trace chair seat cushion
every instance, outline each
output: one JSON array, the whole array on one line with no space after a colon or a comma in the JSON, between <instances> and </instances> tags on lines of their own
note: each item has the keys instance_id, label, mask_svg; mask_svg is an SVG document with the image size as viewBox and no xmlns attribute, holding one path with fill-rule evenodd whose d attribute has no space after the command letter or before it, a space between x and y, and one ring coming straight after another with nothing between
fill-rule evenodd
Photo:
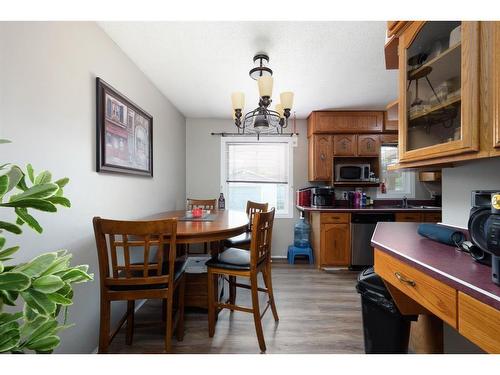
<instances>
[{"instance_id":1,"label":"chair seat cushion","mask_svg":"<svg viewBox=\"0 0 500 375\"><path fill-rule=\"evenodd\" d=\"M109 287L112 290L120 291L129 290L138 290L161 289L166 288L168 284L145 284L141 285L113 285ZM187 264L186 259L179 259L175 261L174 268L174 281L177 281L181 277L185 270ZM132 277L143 277L143 270L135 270L131 272ZM164 262L162 267L163 269L162 271L165 275L168 271L169 262ZM118 273L121 278L125 278L125 271L123 270ZM154 272L150 270L149 276L153 276ZM138 265L144 264L141 262L137 263L133 263L131 264Z\"/></svg>"},{"instance_id":2,"label":"chair seat cushion","mask_svg":"<svg viewBox=\"0 0 500 375\"><path fill-rule=\"evenodd\" d=\"M236 248L229 248L220 253L217 258L212 258L206 262L207 267L211 267L227 269L236 270L250 270L250 251Z\"/></svg>"},{"instance_id":3,"label":"chair seat cushion","mask_svg":"<svg viewBox=\"0 0 500 375\"><path fill-rule=\"evenodd\" d=\"M225 240L224 242L224 246L229 248L233 247L237 247L245 245L247 246L250 244L251 240L251 234L250 232L246 232L239 235Z\"/></svg>"}]
</instances>

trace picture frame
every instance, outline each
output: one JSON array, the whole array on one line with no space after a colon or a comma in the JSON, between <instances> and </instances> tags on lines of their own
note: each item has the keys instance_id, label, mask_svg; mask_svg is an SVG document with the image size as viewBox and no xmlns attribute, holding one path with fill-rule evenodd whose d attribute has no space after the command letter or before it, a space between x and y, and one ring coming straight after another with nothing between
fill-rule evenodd
<instances>
[{"instance_id":1,"label":"picture frame","mask_svg":"<svg viewBox=\"0 0 500 375\"><path fill-rule=\"evenodd\" d=\"M109 172L129 174L153 177L153 117L129 99L99 77L96 77L96 172Z\"/></svg>"}]
</instances>

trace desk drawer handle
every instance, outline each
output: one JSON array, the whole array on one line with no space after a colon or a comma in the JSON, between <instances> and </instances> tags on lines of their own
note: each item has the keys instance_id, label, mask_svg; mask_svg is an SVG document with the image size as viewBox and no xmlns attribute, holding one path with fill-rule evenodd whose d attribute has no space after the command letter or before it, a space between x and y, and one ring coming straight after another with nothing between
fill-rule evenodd
<instances>
[{"instance_id":1,"label":"desk drawer handle","mask_svg":"<svg viewBox=\"0 0 500 375\"><path fill-rule=\"evenodd\" d=\"M408 279L400 273L398 272L396 272L394 273L396 277L400 282L405 283L413 287L416 285L415 281Z\"/></svg>"}]
</instances>

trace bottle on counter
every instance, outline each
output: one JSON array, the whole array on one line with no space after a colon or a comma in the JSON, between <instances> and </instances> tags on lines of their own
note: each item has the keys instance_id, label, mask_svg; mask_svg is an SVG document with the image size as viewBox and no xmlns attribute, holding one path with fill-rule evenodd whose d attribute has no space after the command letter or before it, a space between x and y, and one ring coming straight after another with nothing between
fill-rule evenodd
<instances>
[{"instance_id":1,"label":"bottle on counter","mask_svg":"<svg viewBox=\"0 0 500 375\"><path fill-rule=\"evenodd\" d=\"M354 206L355 208L359 208L361 203L361 193L359 191L355 191L354 200Z\"/></svg>"},{"instance_id":2,"label":"bottle on counter","mask_svg":"<svg viewBox=\"0 0 500 375\"><path fill-rule=\"evenodd\" d=\"M220 210L224 210L225 208L225 199L222 192L221 194L220 192L220 195L218 199L218 209Z\"/></svg>"},{"instance_id":3,"label":"bottle on counter","mask_svg":"<svg viewBox=\"0 0 500 375\"><path fill-rule=\"evenodd\" d=\"M385 180L386 179L382 180L382 182L380 186L381 192L382 194L386 194L387 192L385 181Z\"/></svg>"},{"instance_id":4,"label":"bottle on counter","mask_svg":"<svg viewBox=\"0 0 500 375\"><path fill-rule=\"evenodd\" d=\"M310 243L309 239L311 230L310 224L305 220L303 211L301 215L299 222L295 224L294 229L294 246L302 248L310 247Z\"/></svg>"},{"instance_id":5,"label":"bottle on counter","mask_svg":"<svg viewBox=\"0 0 500 375\"><path fill-rule=\"evenodd\" d=\"M366 208L367 206L367 198L366 193L363 192L362 194L361 205L362 208Z\"/></svg>"}]
</instances>

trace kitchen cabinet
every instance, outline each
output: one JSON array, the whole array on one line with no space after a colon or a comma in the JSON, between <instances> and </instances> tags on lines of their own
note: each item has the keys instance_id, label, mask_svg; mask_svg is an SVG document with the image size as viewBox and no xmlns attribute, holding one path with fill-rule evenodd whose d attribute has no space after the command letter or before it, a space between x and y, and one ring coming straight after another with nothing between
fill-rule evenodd
<instances>
[{"instance_id":1,"label":"kitchen cabinet","mask_svg":"<svg viewBox=\"0 0 500 375\"><path fill-rule=\"evenodd\" d=\"M333 156L356 156L357 152L357 148L356 135L350 134L352 135L333 135Z\"/></svg>"},{"instance_id":2,"label":"kitchen cabinet","mask_svg":"<svg viewBox=\"0 0 500 375\"><path fill-rule=\"evenodd\" d=\"M398 122L399 106L399 102L400 101L396 100L387 105L386 110L384 113L384 131L392 132L396 132L398 131L398 127L399 121Z\"/></svg>"},{"instance_id":3,"label":"kitchen cabinet","mask_svg":"<svg viewBox=\"0 0 500 375\"><path fill-rule=\"evenodd\" d=\"M422 222L423 220L423 214L420 212L397 212L395 215L397 223L398 222Z\"/></svg>"},{"instance_id":4,"label":"kitchen cabinet","mask_svg":"<svg viewBox=\"0 0 500 375\"><path fill-rule=\"evenodd\" d=\"M350 224L346 223L339 224L322 224L321 227L321 261L320 259L321 266L348 266L350 262Z\"/></svg>"},{"instance_id":5,"label":"kitchen cabinet","mask_svg":"<svg viewBox=\"0 0 500 375\"><path fill-rule=\"evenodd\" d=\"M381 144L397 144L398 142L398 135L396 134L383 134L381 135L380 136Z\"/></svg>"},{"instance_id":6,"label":"kitchen cabinet","mask_svg":"<svg viewBox=\"0 0 500 375\"><path fill-rule=\"evenodd\" d=\"M493 133L494 147L500 151L500 22L490 22L488 25L492 35L491 37L492 41L491 45L493 60L491 72L492 76L493 88L491 91L492 121L493 125Z\"/></svg>"},{"instance_id":7,"label":"kitchen cabinet","mask_svg":"<svg viewBox=\"0 0 500 375\"><path fill-rule=\"evenodd\" d=\"M309 181L330 181L332 176L332 169L333 155L332 150L333 146L332 141L332 136L328 135L312 135L309 139L308 173L309 177Z\"/></svg>"},{"instance_id":8,"label":"kitchen cabinet","mask_svg":"<svg viewBox=\"0 0 500 375\"><path fill-rule=\"evenodd\" d=\"M358 142L357 153L358 156L378 156L380 153L380 139L379 135L357 135Z\"/></svg>"},{"instance_id":9,"label":"kitchen cabinet","mask_svg":"<svg viewBox=\"0 0 500 375\"><path fill-rule=\"evenodd\" d=\"M442 218L442 216L441 212L424 212L423 215L423 222L436 223L441 222Z\"/></svg>"},{"instance_id":10,"label":"kitchen cabinet","mask_svg":"<svg viewBox=\"0 0 500 375\"><path fill-rule=\"evenodd\" d=\"M308 137L313 134L330 133L377 133L383 131L384 111L313 111L308 118Z\"/></svg>"},{"instance_id":11,"label":"kitchen cabinet","mask_svg":"<svg viewBox=\"0 0 500 375\"><path fill-rule=\"evenodd\" d=\"M441 21L413 22L399 35L399 105L400 163L437 158L473 152L479 149L478 125L479 119L479 22Z\"/></svg>"}]
</instances>

